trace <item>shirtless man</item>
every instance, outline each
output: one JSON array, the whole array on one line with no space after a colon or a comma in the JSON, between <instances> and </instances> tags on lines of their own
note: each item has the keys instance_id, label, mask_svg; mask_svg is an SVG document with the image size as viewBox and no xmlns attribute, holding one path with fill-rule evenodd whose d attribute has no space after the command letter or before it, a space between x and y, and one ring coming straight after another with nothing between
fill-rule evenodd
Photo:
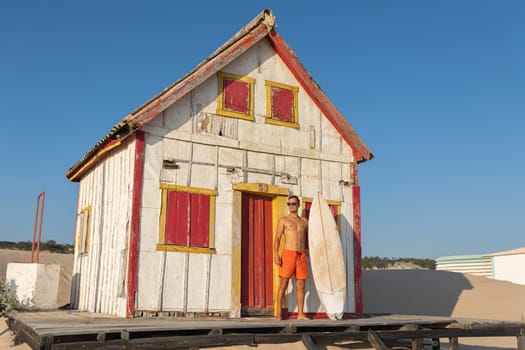
<instances>
[{"instance_id":1,"label":"shirtless man","mask_svg":"<svg viewBox=\"0 0 525 350\"><path fill-rule=\"evenodd\" d=\"M283 217L279 219L275 236L274 245L274 263L279 266L280 285L277 294L277 310L276 319L281 320L282 299L287 288L289 279L295 274L297 288L298 320L308 320L308 318L303 312L305 293L305 281L308 276L307 263L305 250L308 221L304 218L298 216L298 210L300 202L297 196L293 195L288 198L289 215ZM279 256L278 250L283 236L285 240L282 256Z\"/></svg>"}]
</instances>

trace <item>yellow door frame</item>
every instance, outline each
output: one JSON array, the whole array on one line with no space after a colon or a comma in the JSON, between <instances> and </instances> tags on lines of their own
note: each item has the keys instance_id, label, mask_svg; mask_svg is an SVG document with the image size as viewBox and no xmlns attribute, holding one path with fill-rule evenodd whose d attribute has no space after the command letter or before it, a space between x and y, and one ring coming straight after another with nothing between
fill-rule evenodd
<instances>
[{"instance_id":1,"label":"yellow door frame","mask_svg":"<svg viewBox=\"0 0 525 350\"><path fill-rule=\"evenodd\" d=\"M250 193L263 196L267 196L272 198L272 228L276 228L279 218L286 215L286 201L289 194L289 189L268 184L256 183L243 183L233 185L234 192L232 205L233 209L232 236L232 271L231 306L230 317L241 317L241 311L241 246L242 224L242 193ZM276 311L275 298L279 282L278 267L273 263L273 285L274 307L274 316ZM272 247L275 235L273 231L272 238Z\"/></svg>"}]
</instances>

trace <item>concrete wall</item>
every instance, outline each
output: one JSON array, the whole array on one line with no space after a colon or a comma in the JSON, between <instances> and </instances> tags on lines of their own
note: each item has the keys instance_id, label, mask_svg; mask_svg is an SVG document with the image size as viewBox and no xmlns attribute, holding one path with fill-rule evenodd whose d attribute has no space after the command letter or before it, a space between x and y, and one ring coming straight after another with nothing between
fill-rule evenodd
<instances>
[{"instance_id":1,"label":"concrete wall","mask_svg":"<svg viewBox=\"0 0 525 350\"><path fill-rule=\"evenodd\" d=\"M11 291L16 291L17 303L17 307L26 310L48 310L57 309L58 291L60 272L60 265L54 264L22 263L9 263L7 267L6 276L6 280Z\"/></svg>"}]
</instances>

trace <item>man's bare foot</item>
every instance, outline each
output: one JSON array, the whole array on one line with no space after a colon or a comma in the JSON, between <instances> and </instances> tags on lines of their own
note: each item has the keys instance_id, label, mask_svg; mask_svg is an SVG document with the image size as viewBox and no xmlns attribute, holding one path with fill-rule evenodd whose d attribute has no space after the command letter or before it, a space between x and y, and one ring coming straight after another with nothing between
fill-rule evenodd
<instances>
[{"instance_id":1,"label":"man's bare foot","mask_svg":"<svg viewBox=\"0 0 525 350\"><path fill-rule=\"evenodd\" d=\"M281 315L275 315L275 320L282 320L282 319Z\"/></svg>"},{"instance_id":2,"label":"man's bare foot","mask_svg":"<svg viewBox=\"0 0 525 350\"><path fill-rule=\"evenodd\" d=\"M302 314L298 314L297 316L297 320L310 320L306 315Z\"/></svg>"}]
</instances>

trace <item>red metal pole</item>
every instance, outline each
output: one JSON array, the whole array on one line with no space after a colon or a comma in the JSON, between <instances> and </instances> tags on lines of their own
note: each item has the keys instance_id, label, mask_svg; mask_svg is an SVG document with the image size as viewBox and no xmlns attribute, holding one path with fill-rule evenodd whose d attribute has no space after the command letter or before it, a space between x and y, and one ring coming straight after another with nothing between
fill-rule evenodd
<instances>
[{"instance_id":1,"label":"red metal pole","mask_svg":"<svg viewBox=\"0 0 525 350\"><path fill-rule=\"evenodd\" d=\"M38 241L36 251L36 262L38 264L41 239L42 224L45 198L45 192L41 192L37 198L35 215L32 248L31 263L35 263L35 245L37 226L38 222ZM40 213L38 212L40 208ZM41 201L41 206L40 204Z\"/></svg>"}]
</instances>

